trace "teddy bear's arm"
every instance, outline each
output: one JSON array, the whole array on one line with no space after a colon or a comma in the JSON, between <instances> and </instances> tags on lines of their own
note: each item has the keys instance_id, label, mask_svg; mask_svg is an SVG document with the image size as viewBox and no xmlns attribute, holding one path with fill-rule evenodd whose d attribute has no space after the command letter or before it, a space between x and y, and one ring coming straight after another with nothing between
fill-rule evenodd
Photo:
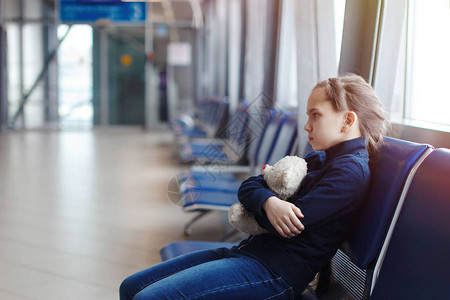
<instances>
[{"instance_id":1,"label":"teddy bear's arm","mask_svg":"<svg viewBox=\"0 0 450 300\"><path fill-rule=\"evenodd\" d=\"M240 231L252 235L257 235L262 233L266 233L267 231L259 225L255 218L253 214L244 209L243 205L241 203L237 203L232 205L229 211L228 215L230 224L235 228Z\"/></svg>"}]
</instances>

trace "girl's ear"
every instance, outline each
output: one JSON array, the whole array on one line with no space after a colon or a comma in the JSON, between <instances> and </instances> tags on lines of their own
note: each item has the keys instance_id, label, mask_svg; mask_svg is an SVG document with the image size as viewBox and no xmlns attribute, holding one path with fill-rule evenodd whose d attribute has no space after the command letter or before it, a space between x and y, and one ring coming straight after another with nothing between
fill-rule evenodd
<instances>
[{"instance_id":1,"label":"girl's ear","mask_svg":"<svg viewBox=\"0 0 450 300\"><path fill-rule=\"evenodd\" d=\"M350 111L345 114L344 125L342 129L342 132L345 132L350 128L356 123L358 117L354 111Z\"/></svg>"}]
</instances>

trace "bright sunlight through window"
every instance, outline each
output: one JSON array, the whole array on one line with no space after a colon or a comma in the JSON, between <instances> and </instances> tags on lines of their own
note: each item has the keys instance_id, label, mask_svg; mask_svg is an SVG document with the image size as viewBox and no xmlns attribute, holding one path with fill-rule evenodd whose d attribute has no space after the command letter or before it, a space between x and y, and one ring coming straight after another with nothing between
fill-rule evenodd
<instances>
[{"instance_id":1,"label":"bright sunlight through window","mask_svg":"<svg viewBox=\"0 0 450 300\"><path fill-rule=\"evenodd\" d=\"M411 0L409 16L410 20L409 25L410 36L409 51L409 62L407 69L410 78L406 83L407 88L405 118L417 121L423 121L440 125L450 125L450 96L448 89L450 82L450 0Z\"/></svg>"}]
</instances>

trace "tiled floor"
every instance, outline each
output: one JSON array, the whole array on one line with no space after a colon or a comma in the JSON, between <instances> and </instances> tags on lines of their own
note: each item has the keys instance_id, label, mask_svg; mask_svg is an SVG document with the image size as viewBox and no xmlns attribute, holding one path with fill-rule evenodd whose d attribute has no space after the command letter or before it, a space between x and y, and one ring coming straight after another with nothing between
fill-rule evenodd
<instances>
[{"instance_id":1,"label":"tiled floor","mask_svg":"<svg viewBox=\"0 0 450 300\"><path fill-rule=\"evenodd\" d=\"M172 138L168 132L146 132L138 128L110 128L76 132L44 132L40 131L0 133L0 299L118 299L118 288L122 280L128 275L159 262L159 249L169 242L185 239L182 233L182 226L190 217L168 199L167 192L168 181L184 169L173 161L170 149ZM191 239L211 240L223 234L224 215L213 214L201 222L208 225L197 224Z\"/></svg>"}]
</instances>

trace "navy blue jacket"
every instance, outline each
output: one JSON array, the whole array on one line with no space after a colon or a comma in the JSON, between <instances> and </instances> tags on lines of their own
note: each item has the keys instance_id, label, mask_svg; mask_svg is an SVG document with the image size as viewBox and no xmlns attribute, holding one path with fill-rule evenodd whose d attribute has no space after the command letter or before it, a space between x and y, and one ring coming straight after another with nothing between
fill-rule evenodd
<instances>
[{"instance_id":1,"label":"navy blue jacket","mask_svg":"<svg viewBox=\"0 0 450 300\"><path fill-rule=\"evenodd\" d=\"M265 234L250 237L240 243L239 248L257 257L283 278L300 294L306 286L320 269L330 261L350 230L354 218L360 205L366 194L370 182L369 159L365 139L361 137L338 144L325 151L314 151L307 155L308 173L301 183L298 192L287 200L300 208L304 216L301 220L306 229L299 235L290 239L281 237L270 223L262 206L263 202L271 196L276 196L269 189L262 175L251 177L242 183L238 193L239 200L247 210L253 213L259 224L270 232Z\"/></svg>"}]
</instances>

